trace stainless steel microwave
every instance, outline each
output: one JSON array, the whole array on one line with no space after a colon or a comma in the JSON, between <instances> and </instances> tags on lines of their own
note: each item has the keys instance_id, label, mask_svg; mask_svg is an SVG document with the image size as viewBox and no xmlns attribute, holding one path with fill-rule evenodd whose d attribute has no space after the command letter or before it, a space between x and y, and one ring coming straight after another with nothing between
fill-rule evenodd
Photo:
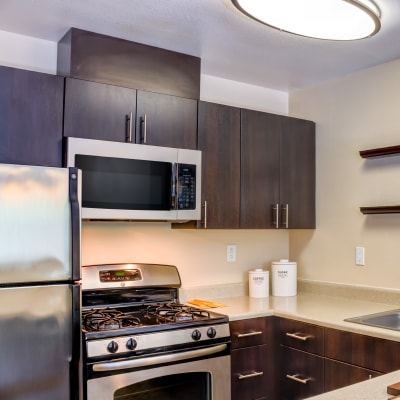
<instances>
[{"instance_id":1,"label":"stainless steel microwave","mask_svg":"<svg viewBox=\"0 0 400 400\"><path fill-rule=\"evenodd\" d=\"M201 151L153 146L146 145L69 137L65 139L66 145L66 166L73 166L82 170L82 219L110 220L141 220L180 221L197 220L201 218Z\"/></svg>"}]
</instances>

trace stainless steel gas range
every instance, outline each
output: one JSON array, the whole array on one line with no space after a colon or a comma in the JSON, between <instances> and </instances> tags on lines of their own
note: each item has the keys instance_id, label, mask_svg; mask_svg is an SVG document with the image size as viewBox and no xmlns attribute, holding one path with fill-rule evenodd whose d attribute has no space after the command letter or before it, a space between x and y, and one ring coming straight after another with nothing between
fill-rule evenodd
<instances>
[{"instance_id":1,"label":"stainless steel gas range","mask_svg":"<svg viewBox=\"0 0 400 400\"><path fill-rule=\"evenodd\" d=\"M180 304L178 290L181 284L179 273L175 266L150 264L114 264L83 266L82 271L82 314L84 366L86 400L146 400L150 399L177 400L230 400L230 335L228 318L224 315L209 311Z\"/></svg>"}]
</instances>

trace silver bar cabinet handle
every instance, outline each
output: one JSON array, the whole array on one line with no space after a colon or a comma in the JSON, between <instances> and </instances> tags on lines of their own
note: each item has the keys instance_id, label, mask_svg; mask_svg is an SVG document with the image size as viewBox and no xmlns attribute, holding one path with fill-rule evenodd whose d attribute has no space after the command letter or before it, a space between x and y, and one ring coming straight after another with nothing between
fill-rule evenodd
<instances>
[{"instance_id":1,"label":"silver bar cabinet handle","mask_svg":"<svg viewBox=\"0 0 400 400\"><path fill-rule=\"evenodd\" d=\"M133 116L133 112L130 112L129 116L127 116L127 119L129 119L129 124L128 133L126 137L126 141L130 143L132 142L132 130Z\"/></svg>"},{"instance_id":2,"label":"silver bar cabinet handle","mask_svg":"<svg viewBox=\"0 0 400 400\"><path fill-rule=\"evenodd\" d=\"M142 129L142 136L141 140L143 144L146 144L147 142L147 115L145 114L143 115L145 116L140 118Z\"/></svg>"},{"instance_id":3,"label":"silver bar cabinet handle","mask_svg":"<svg viewBox=\"0 0 400 400\"><path fill-rule=\"evenodd\" d=\"M274 218L275 216L275 221L274 219L273 224L277 230L279 227L279 205L278 203L273 206L272 207L273 212L275 213Z\"/></svg>"},{"instance_id":4,"label":"silver bar cabinet handle","mask_svg":"<svg viewBox=\"0 0 400 400\"><path fill-rule=\"evenodd\" d=\"M286 336L299 340L304 341L308 341L306 340L310 339L314 337L311 335L305 335L298 332L294 333L290 333L288 332L287 331Z\"/></svg>"},{"instance_id":5,"label":"silver bar cabinet handle","mask_svg":"<svg viewBox=\"0 0 400 400\"><path fill-rule=\"evenodd\" d=\"M254 332L242 333L237 334L238 339L239 338L243 338L252 336L261 335L263 334L263 331L252 331Z\"/></svg>"},{"instance_id":6,"label":"silver bar cabinet handle","mask_svg":"<svg viewBox=\"0 0 400 400\"><path fill-rule=\"evenodd\" d=\"M310 378L307 378L303 379L299 378L299 376L298 374L292 375L287 374L286 376L287 378L303 384L306 384L313 379Z\"/></svg>"},{"instance_id":7,"label":"silver bar cabinet handle","mask_svg":"<svg viewBox=\"0 0 400 400\"><path fill-rule=\"evenodd\" d=\"M207 229L207 201L204 201L204 229Z\"/></svg>"},{"instance_id":8,"label":"silver bar cabinet handle","mask_svg":"<svg viewBox=\"0 0 400 400\"><path fill-rule=\"evenodd\" d=\"M281 207L284 212L283 226L286 228L289 228L289 206L287 203L286 205L282 205Z\"/></svg>"},{"instance_id":9,"label":"silver bar cabinet handle","mask_svg":"<svg viewBox=\"0 0 400 400\"><path fill-rule=\"evenodd\" d=\"M263 374L263 372L252 372L254 373L243 375L244 374L239 374L238 377L239 380L245 379L252 378L260 376L264 375Z\"/></svg>"}]
</instances>

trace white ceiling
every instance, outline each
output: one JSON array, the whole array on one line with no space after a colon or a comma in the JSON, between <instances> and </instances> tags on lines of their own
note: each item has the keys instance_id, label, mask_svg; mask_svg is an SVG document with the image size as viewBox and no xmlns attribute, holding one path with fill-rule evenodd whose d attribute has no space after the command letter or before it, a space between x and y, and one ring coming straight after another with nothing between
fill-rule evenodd
<instances>
[{"instance_id":1,"label":"white ceiling","mask_svg":"<svg viewBox=\"0 0 400 400\"><path fill-rule=\"evenodd\" d=\"M83 29L197 56L202 59L202 73L283 91L306 87L376 65L400 58L400 0L375 0L381 11L382 28L378 34L371 38L350 42L330 42L290 35L262 25L240 14L229 0L0 0L0 30L21 34L56 42L72 27Z\"/></svg>"}]
</instances>

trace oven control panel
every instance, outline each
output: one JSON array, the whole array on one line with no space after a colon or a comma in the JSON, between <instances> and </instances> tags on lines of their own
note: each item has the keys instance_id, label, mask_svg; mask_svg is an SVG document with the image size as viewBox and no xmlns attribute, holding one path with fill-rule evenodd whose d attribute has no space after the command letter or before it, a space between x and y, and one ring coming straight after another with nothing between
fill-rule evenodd
<instances>
[{"instance_id":1,"label":"oven control panel","mask_svg":"<svg viewBox=\"0 0 400 400\"><path fill-rule=\"evenodd\" d=\"M113 354L121 354L125 353L147 351L152 349L163 348L170 346L177 346L195 342L200 342L226 338L228 342L230 336L229 323L222 324L193 327L185 329L171 330L117 337L91 340L87 341L87 355L89 358L94 357L98 357Z\"/></svg>"},{"instance_id":2,"label":"oven control panel","mask_svg":"<svg viewBox=\"0 0 400 400\"><path fill-rule=\"evenodd\" d=\"M142 275L140 269L122 269L120 270L99 270L99 276L100 282L118 282L135 281L142 280Z\"/></svg>"}]
</instances>

